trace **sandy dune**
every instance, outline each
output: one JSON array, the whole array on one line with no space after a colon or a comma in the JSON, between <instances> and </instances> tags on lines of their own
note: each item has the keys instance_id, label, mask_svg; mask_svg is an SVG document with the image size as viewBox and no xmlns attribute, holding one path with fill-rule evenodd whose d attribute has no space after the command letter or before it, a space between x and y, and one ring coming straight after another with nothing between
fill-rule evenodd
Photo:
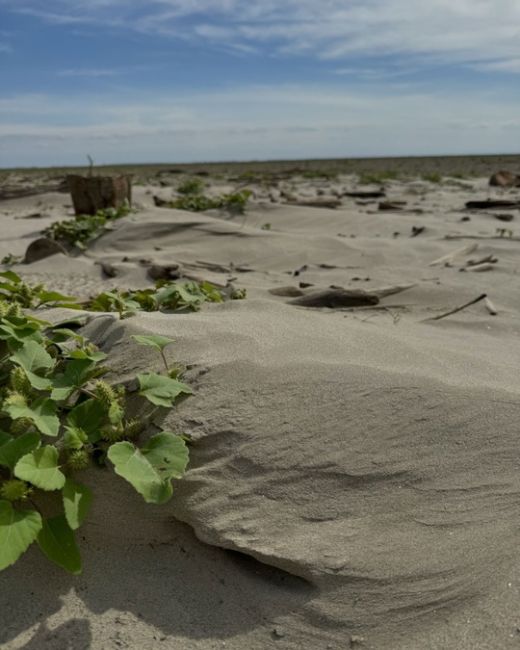
<instances>
[{"instance_id":1,"label":"sandy dune","mask_svg":"<svg viewBox=\"0 0 520 650\"><path fill-rule=\"evenodd\" d=\"M93 469L84 477L101 495L83 532L84 575L70 579L33 550L2 576L0 644L9 649L119 648L343 650L350 647L383 650L514 648L518 645L520 471L518 354L520 261L515 219L505 223L495 218L505 210L467 212L463 205L474 198L520 198L520 190L490 192L486 180L386 181L386 201L405 201L404 210L378 210L378 200L361 204L343 193L360 187L353 176L333 179L284 181L297 199L339 195L343 204L336 210L288 205L275 189L251 183L255 195L245 215L231 218L215 213L200 214L154 207L153 194L170 199L172 187L136 186L137 212L121 220L77 259L59 255L14 269L28 279L85 297L101 288L146 286L148 263L180 263L187 274L248 289L248 299L207 306L191 314L143 314L120 321L113 315L93 314L84 331L109 354L115 378L126 379L159 363L152 352L133 343L130 334L155 332L177 339L170 353L189 368L186 378L196 392L164 417L163 425L192 435L191 468L168 506L148 506L119 479ZM0 254L21 254L44 227L64 215L70 202L64 193L50 193L0 202L3 227ZM335 286L369 290L414 283L409 290L382 298L378 306L355 309L314 309L290 305L290 298L269 291L303 283L307 291ZM499 312L493 317L482 302L445 319L431 319L486 292ZM451 266L429 264L469 243L479 245L472 253L458 256ZM466 264L492 255L499 259L488 272L471 272ZM103 279L100 262L109 262L119 271L116 278ZM231 189L230 181L215 179L212 188ZM512 229L513 237L499 235L496 228ZM23 219L36 211L44 216Z\"/></svg>"}]
</instances>

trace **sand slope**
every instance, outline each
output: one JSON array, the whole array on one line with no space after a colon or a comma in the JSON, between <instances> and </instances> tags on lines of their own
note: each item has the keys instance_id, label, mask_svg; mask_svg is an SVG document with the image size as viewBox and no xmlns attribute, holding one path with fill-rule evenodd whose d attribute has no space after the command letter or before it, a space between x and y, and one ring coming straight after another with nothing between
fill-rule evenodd
<instances>
[{"instance_id":1,"label":"sand slope","mask_svg":"<svg viewBox=\"0 0 520 650\"><path fill-rule=\"evenodd\" d=\"M187 270L247 287L248 300L207 306L195 314L143 314L123 321L97 314L84 329L111 357L116 376L125 380L143 368L160 367L153 353L132 343L131 334L155 332L176 338L170 354L190 368L186 376L196 392L160 423L193 436L191 468L168 506L148 507L120 481L93 469L84 479L111 496L104 504L99 499L84 532L85 575L77 579L64 576L33 551L2 576L0 643L7 648L293 648L326 649L504 648L518 645L518 529L520 482L518 422L518 241L493 238L498 221L490 214L471 215L471 221L460 221L465 200L488 195L483 180L470 187L393 183L389 193L423 213L381 212L347 199L338 211L266 203L260 194L245 218L226 219L152 207L150 195L138 189L141 212L121 221L78 260L57 256L17 270L60 288L86 294L94 288L146 284L146 260L182 263ZM315 310L290 305L287 298L269 294L269 288L298 284L302 280L320 287L372 288L416 282L414 289L382 300L387 309ZM459 272L467 256L451 269L428 264L471 240L444 240L446 235L487 236L472 257L496 254L498 262L490 273ZM488 291L500 313L494 318L480 304L438 323L424 320ZM11 223L25 226L14 234L11 251L27 244L26 220L14 220L34 199L4 201ZM99 261L109 261L121 271L119 277L101 281ZM426 226L423 234L410 239L411 226ZM308 182L300 194L313 191Z\"/></svg>"}]
</instances>

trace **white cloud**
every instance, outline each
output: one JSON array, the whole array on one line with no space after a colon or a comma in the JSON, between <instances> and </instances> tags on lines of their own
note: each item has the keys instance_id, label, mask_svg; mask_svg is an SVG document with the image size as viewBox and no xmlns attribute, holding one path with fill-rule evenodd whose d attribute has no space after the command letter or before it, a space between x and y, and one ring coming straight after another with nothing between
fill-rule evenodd
<instances>
[{"instance_id":1,"label":"white cloud","mask_svg":"<svg viewBox=\"0 0 520 650\"><path fill-rule=\"evenodd\" d=\"M324 59L347 59L354 55L417 55L448 63L472 63L482 61L503 60L506 72L508 63L520 59L520 2L515 0L381 0L263 0L257 2L239 0L44 0L0 0L0 4L54 23L89 23L93 22L177 38L188 38L248 49L264 45L284 54L305 52Z\"/></svg>"},{"instance_id":2,"label":"white cloud","mask_svg":"<svg viewBox=\"0 0 520 650\"><path fill-rule=\"evenodd\" d=\"M253 86L219 91L164 95L138 101L130 96L114 98L96 95L61 98L50 96L19 96L0 100L0 166L44 164L82 164L85 150L91 152L97 162L224 160L270 158L433 154L511 151L520 136L520 121L515 98L465 92L430 94L402 90L398 92L387 87L344 90L323 86Z\"/></svg>"},{"instance_id":3,"label":"white cloud","mask_svg":"<svg viewBox=\"0 0 520 650\"><path fill-rule=\"evenodd\" d=\"M500 72L507 73L520 74L520 57L516 59L493 61L485 63L478 64L474 66L476 70L477 69L486 72Z\"/></svg>"}]
</instances>

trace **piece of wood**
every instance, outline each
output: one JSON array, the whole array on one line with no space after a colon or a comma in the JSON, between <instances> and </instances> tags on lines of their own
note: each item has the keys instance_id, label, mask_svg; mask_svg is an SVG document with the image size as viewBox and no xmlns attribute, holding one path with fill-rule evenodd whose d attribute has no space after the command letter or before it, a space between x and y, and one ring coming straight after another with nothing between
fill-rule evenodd
<instances>
[{"instance_id":1,"label":"piece of wood","mask_svg":"<svg viewBox=\"0 0 520 650\"><path fill-rule=\"evenodd\" d=\"M425 320L435 320L435 321L443 319L449 316L457 313L487 298L487 294L481 294L480 296L458 307L440 315L427 319Z\"/></svg>"},{"instance_id":2,"label":"piece of wood","mask_svg":"<svg viewBox=\"0 0 520 650\"><path fill-rule=\"evenodd\" d=\"M384 190L370 191L363 191L352 191L344 192L343 195L344 196L352 198L367 199L374 199L383 198L387 195Z\"/></svg>"},{"instance_id":3,"label":"piece of wood","mask_svg":"<svg viewBox=\"0 0 520 650\"><path fill-rule=\"evenodd\" d=\"M366 293L370 295L374 295L381 299L387 296L394 295L410 289L417 286L416 282L412 284L398 285L392 285L390 286L372 289L367 289Z\"/></svg>"},{"instance_id":4,"label":"piece of wood","mask_svg":"<svg viewBox=\"0 0 520 650\"><path fill-rule=\"evenodd\" d=\"M492 263L486 262L488 263L483 263L475 265L469 266L465 268L460 269L460 271L471 272L483 272L490 271L494 269L494 264Z\"/></svg>"},{"instance_id":5,"label":"piece of wood","mask_svg":"<svg viewBox=\"0 0 520 650\"><path fill-rule=\"evenodd\" d=\"M466 239L471 240L490 240L513 241L520 241L520 237L516 236L508 236L508 237L497 235L447 235L443 238L446 240L462 240Z\"/></svg>"},{"instance_id":6,"label":"piece of wood","mask_svg":"<svg viewBox=\"0 0 520 650\"><path fill-rule=\"evenodd\" d=\"M479 245L477 244L469 244L435 260L428 265L431 266L435 266L448 264L453 263L456 258L461 256L468 255L474 252L478 249Z\"/></svg>"},{"instance_id":7,"label":"piece of wood","mask_svg":"<svg viewBox=\"0 0 520 650\"><path fill-rule=\"evenodd\" d=\"M488 199L483 201L472 201L466 202L465 207L470 210L492 209L495 208L520 208L520 202L516 201L497 199Z\"/></svg>"},{"instance_id":8,"label":"piece of wood","mask_svg":"<svg viewBox=\"0 0 520 650\"><path fill-rule=\"evenodd\" d=\"M486 297L485 302L485 306L488 311L491 315L496 316L498 313L494 305L488 297Z\"/></svg>"},{"instance_id":9,"label":"piece of wood","mask_svg":"<svg viewBox=\"0 0 520 650\"><path fill-rule=\"evenodd\" d=\"M306 307L315 308L332 308L353 307L375 305L379 304L379 299L376 295L370 294L362 290L352 290L336 288L337 289L330 289L314 291L289 301L289 304Z\"/></svg>"}]
</instances>

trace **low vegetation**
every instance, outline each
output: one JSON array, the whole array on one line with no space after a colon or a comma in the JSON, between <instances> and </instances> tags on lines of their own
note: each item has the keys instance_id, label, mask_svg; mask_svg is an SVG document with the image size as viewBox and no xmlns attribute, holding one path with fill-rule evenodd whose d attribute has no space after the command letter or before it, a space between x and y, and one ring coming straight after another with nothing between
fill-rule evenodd
<instances>
[{"instance_id":1,"label":"low vegetation","mask_svg":"<svg viewBox=\"0 0 520 650\"><path fill-rule=\"evenodd\" d=\"M131 210L128 206L124 206L118 209L110 208L98 211L95 215L80 215L74 218L55 222L43 231L44 235L62 244L67 248L84 250L88 244L96 239L109 229L112 222L129 214Z\"/></svg>"},{"instance_id":2,"label":"low vegetation","mask_svg":"<svg viewBox=\"0 0 520 650\"><path fill-rule=\"evenodd\" d=\"M187 194L169 203L167 207L195 212L206 211L212 209L220 209L234 215L239 214L244 214L248 202L252 194L249 190L241 190L243 191L228 194L224 194L217 197L211 197L201 194Z\"/></svg>"},{"instance_id":3,"label":"low vegetation","mask_svg":"<svg viewBox=\"0 0 520 650\"><path fill-rule=\"evenodd\" d=\"M23 311L23 307L30 302L17 279L9 271L1 274L3 280L0 301L0 343L2 350L0 367L0 571L12 564L35 542L48 559L73 574L81 573L81 558L75 535L87 516L92 499L91 489L77 480L77 474L94 464L109 468L132 485L148 503L163 504L172 497L172 480L182 477L188 462L188 450L183 438L169 431L162 431L142 440L149 419L162 407L171 408L176 400L191 393L190 388L179 380L179 368L170 369L163 350L173 341L162 336L135 336L136 343L157 348L165 365L163 373L137 374L138 393L144 404L137 419L128 414L128 391L123 385L112 385L102 378L109 371L105 364L107 357L87 339L69 327L55 326ZM65 303L69 298L48 291L54 302Z\"/></svg>"}]
</instances>

